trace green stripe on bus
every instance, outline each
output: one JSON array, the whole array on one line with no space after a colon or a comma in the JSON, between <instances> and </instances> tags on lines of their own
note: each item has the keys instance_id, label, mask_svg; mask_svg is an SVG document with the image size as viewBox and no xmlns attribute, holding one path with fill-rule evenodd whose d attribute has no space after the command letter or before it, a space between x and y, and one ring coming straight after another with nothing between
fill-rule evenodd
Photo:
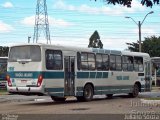
<instances>
[{"instance_id":1,"label":"green stripe on bus","mask_svg":"<svg viewBox=\"0 0 160 120\"><path fill-rule=\"evenodd\" d=\"M129 80L129 76L123 76L123 80Z\"/></svg>"},{"instance_id":2,"label":"green stripe on bus","mask_svg":"<svg viewBox=\"0 0 160 120\"><path fill-rule=\"evenodd\" d=\"M38 78L39 75L43 73L41 72L30 72L26 71L22 72L21 71L17 71L15 72L7 72L8 76L9 74L11 78Z\"/></svg>"},{"instance_id":3,"label":"green stripe on bus","mask_svg":"<svg viewBox=\"0 0 160 120\"><path fill-rule=\"evenodd\" d=\"M89 72L77 72L77 78L89 78Z\"/></svg>"},{"instance_id":4,"label":"green stripe on bus","mask_svg":"<svg viewBox=\"0 0 160 120\"><path fill-rule=\"evenodd\" d=\"M11 71L13 72L8 72L8 76L9 74L11 78L30 78L37 79L39 75L42 75L44 79L64 79L64 72L62 71L56 71L48 72L36 71L38 72L32 71L22 71L24 72L18 71ZM82 79L86 79L93 78L91 79L102 78L108 78L108 72L77 72L77 78Z\"/></svg>"},{"instance_id":5,"label":"green stripe on bus","mask_svg":"<svg viewBox=\"0 0 160 120\"><path fill-rule=\"evenodd\" d=\"M51 78L58 79L63 79L64 77L64 72L43 72L43 74L44 78L49 79L53 79Z\"/></svg>"},{"instance_id":6,"label":"green stripe on bus","mask_svg":"<svg viewBox=\"0 0 160 120\"><path fill-rule=\"evenodd\" d=\"M103 72L103 78L108 78L108 72Z\"/></svg>"},{"instance_id":7,"label":"green stripe on bus","mask_svg":"<svg viewBox=\"0 0 160 120\"><path fill-rule=\"evenodd\" d=\"M118 89L116 90L123 89L132 89L133 87L133 85L122 85L124 86L120 85L122 86L94 86L94 89L95 91L100 90L112 90L115 89L113 90ZM77 91L83 91L83 87L77 87Z\"/></svg>"},{"instance_id":8,"label":"green stripe on bus","mask_svg":"<svg viewBox=\"0 0 160 120\"><path fill-rule=\"evenodd\" d=\"M51 96L62 97L64 97L64 93L47 93Z\"/></svg>"},{"instance_id":9,"label":"green stripe on bus","mask_svg":"<svg viewBox=\"0 0 160 120\"><path fill-rule=\"evenodd\" d=\"M17 71L15 72L8 72L8 74L9 74L11 78L38 78L38 77L41 73L43 76L43 78L48 79L63 79L64 77L64 72L27 72L29 71L25 72L26 71L23 72Z\"/></svg>"},{"instance_id":10,"label":"green stripe on bus","mask_svg":"<svg viewBox=\"0 0 160 120\"><path fill-rule=\"evenodd\" d=\"M96 78L102 78L102 72L97 72Z\"/></svg>"},{"instance_id":11,"label":"green stripe on bus","mask_svg":"<svg viewBox=\"0 0 160 120\"><path fill-rule=\"evenodd\" d=\"M45 88L45 91L48 92L64 92L64 88Z\"/></svg>"},{"instance_id":12,"label":"green stripe on bus","mask_svg":"<svg viewBox=\"0 0 160 120\"><path fill-rule=\"evenodd\" d=\"M117 80L122 80L122 76L117 76L117 78L116 76Z\"/></svg>"},{"instance_id":13,"label":"green stripe on bus","mask_svg":"<svg viewBox=\"0 0 160 120\"><path fill-rule=\"evenodd\" d=\"M90 72L90 78L95 78L96 76L96 72Z\"/></svg>"},{"instance_id":14,"label":"green stripe on bus","mask_svg":"<svg viewBox=\"0 0 160 120\"><path fill-rule=\"evenodd\" d=\"M99 78L108 78L108 72L77 72L77 78L83 79L92 78L96 78L94 79Z\"/></svg>"},{"instance_id":15,"label":"green stripe on bus","mask_svg":"<svg viewBox=\"0 0 160 120\"><path fill-rule=\"evenodd\" d=\"M106 94L110 94L123 93L127 93L132 92L133 86L134 85L125 85L123 86L94 86L94 93L95 95ZM77 90L76 95L79 96L83 95L83 87L77 87Z\"/></svg>"},{"instance_id":16,"label":"green stripe on bus","mask_svg":"<svg viewBox=\"0 0 160 120\"><path fill-rule=\"evenodd\" d=\"M117 80L129 80L129 76L117 76L117 78L116 76Z\"/></svg>"}]
</instances>

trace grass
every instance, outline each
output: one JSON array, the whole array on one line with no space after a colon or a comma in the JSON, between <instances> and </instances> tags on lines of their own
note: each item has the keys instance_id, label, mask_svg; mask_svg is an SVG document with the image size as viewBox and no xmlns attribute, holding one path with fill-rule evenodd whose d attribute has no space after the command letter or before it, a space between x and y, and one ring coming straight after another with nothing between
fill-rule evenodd
<instances>
[{"instance_id":1,"label":"grass","mask_svg":"<svg viewBox=\"0 0 160 120\"><path fill-rule=\"evenodd\" d=\"M3 95L8 94L7 90L5 89L0 89L0 95Z\"/></svg>"},{"instance_id":2,"label":"grass","mask_svg":"<svg viewBox=\"0 0 160 120\"><path fill-rule=\"evenodd\" d=\"M160 100L160 97L155 97L153 98L144 98L147 100Z\"/></svg>"}]
</instances>

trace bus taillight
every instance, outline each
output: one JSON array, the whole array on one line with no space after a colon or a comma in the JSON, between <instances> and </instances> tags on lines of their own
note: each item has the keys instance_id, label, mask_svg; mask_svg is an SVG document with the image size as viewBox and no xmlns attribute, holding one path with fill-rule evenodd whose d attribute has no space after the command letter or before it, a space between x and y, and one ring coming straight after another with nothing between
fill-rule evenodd
<instances>
[{"instance_id":1,"label":"bus taillight","mask_svg":"<svg viewBox=\"0 0 160 120\"><path fill-rule=\"evenodd\" d=\"M6 79L9 87L13 86L12 85L10 78L9 74L8 76L7 74Z\"/></svg>"},{"instance_id":2,"label":"bus taillight","mask_svg":"<svg viewBox=\"0 0 160 120\"><path fill-rule=\"evenodd\" d=\"M41 85L43 80L43 76L41 75L39 75L37 85L39 88Z\"/></svg>"}]
</instances>

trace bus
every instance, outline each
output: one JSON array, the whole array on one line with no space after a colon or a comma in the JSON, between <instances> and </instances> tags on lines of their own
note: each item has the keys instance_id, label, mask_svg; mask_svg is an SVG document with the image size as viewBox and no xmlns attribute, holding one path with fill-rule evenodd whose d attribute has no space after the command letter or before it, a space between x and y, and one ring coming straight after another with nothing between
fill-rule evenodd
<instances>
[{"instance_id":1,"label":"bus","mask_svg":"<svg viewBox=\"0 0 160 120\"><path fill-rule=\"evenodd\" d=\"M7 73L7 82L8 80L7 88L10 93L17 94L28 94L45 95L49 95L55 101L65 101L67 97L73 96L77 98L78 101L91 101L94 95L105 95L111 98L113 94L122 93L126 93L133 97L137 97L140 92L150 91L151 87L151 60L149 54L145 53L124 51L111 50L94 48L83 48L66 46L56 45L40 44L24 44L11 46L9 51L9 55Z\"/></svg>"},{"instance_id":2,"label":"bus","mask_svg":"<svg viewBox=\"0 0 160 120\"><path fill-rule=\"evenodd\" d=\"M0 88L6 88L7 86L6 76L7 70L7 61L8 57L0 57Z\"/></svg>"},{"instance_id":3,"label":"bus","mask_svg":"<svg viewBox=\"0 0 160 120\"><path fill-rule=\"evenodd\" d=\"M153 57L151 58L152 66L152 77L153 79L152 84L154 84L156 86L160 86L160 57Z\"/></svg>"}]
</instances>

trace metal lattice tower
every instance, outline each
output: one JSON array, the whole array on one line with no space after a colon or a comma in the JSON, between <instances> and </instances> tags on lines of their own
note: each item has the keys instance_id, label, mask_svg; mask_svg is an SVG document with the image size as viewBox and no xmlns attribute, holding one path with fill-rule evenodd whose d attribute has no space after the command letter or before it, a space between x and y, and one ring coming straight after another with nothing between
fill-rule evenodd
<instances>
[{"instance_id":1,"label":"metal lattice tower","mask_svg":"<svg viewBox=\"0 0 160 120\"><path fill-rule=\"evenodd\" d=\"M43 31L43 36L44 34L43 38L47 40L47 44L49 43L51 44L50 36L49 25L48 18L47 9L46 0L37 0L36 12L35 21L34 33L33 42L36 42L37 43L40 38Z\"/></svg>"}]
</instances>

